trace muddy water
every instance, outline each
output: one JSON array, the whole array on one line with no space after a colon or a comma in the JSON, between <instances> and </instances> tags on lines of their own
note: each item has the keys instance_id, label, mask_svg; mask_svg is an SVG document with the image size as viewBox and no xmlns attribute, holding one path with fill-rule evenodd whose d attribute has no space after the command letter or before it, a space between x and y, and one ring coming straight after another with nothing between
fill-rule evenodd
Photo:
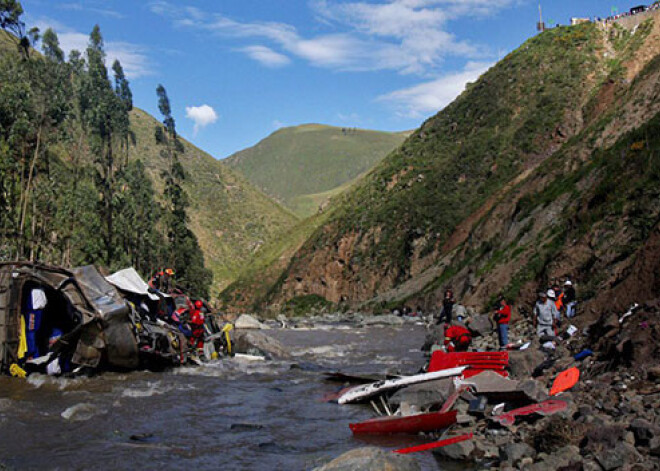
<instances>
[{"instance_id":1,"label":"muddy water","mask_svg":"<svg viewBox=\"0 0 660 471\"><path fill-rule=\"evenodd\" d=\"M137 372L124 374L110 373L91 378L67 379L32 376L26 381L0 377L0 468L33 469L215 469L223 467L235 470L311 469L348 450L368 444L391 447L421 443L418 437L389 439L366 442L352 436L347 423L373 417L372 411L364 406L343 406L318 402L322 396L337 389L337 385L324 380L323 372L339 370L354 373L415 373L424 361L418 349L423 341L424 329L415 325L398 328L374 327L363 329L335 326L310 330L273 330L268 332L290 347L295 356L289 362L258 362L235 359L215 362L201 367L187 367L163 373ZM441 469L431 454L419 456L423 469Z\"/></svg>"}]
</instances>

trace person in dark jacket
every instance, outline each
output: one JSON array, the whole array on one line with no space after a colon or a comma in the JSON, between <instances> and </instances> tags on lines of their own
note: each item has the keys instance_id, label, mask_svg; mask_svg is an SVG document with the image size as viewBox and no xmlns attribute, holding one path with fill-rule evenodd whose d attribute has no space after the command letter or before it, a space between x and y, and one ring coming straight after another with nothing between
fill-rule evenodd
<instances>
[{"instance_id":1,"label":"person in dark jacket","mask_svg":"<svg viewBox=\"0 0 660 471\"><path fill-rule=\"evenodd\" d=\"M450 289L446 289L442 302L442 309L438 320L438 324L444 321L447 324L451 324L452 320L453 307L456 302L454 298L453 291Z\"/></svg>"},{"instance_id":2,"label":"person in dark jacket","mask_svg":"<svg viewBox=\"0 0 660 471\"><path fill-rule=\"evenodd\" d=\"M571 318L575 316L577 302L575 289L571 281L567 280L564 285L564 296L563 300L566 308L566 314L567 318Z\"/></svg>"}]
</instances>

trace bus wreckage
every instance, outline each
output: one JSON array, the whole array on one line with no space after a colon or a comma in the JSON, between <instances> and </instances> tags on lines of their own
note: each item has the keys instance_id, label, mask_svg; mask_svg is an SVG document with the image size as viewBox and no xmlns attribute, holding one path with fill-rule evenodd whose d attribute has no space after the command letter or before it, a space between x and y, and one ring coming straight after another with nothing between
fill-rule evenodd
<instances>
[{"instance_id":1,"label":"bus wreckage","mask_svg":"<svg viewBox=\"0 0 660 471\"><path fill-rule=\"evenodd\" d=\"M0 262L0 372L22 377L33 372L52 374L89 373L99 370L163 369L191 362L199 362L199 358L212 359L221 354L233 354L230 334L231 324L221 325L216 317L207 313L204 317L203 349L198 349L191 345L188 321L192 304L185 294L173 297L150 288L132 267L105 277L93 266L66 269L29 262Z\"/></svg>"}]
</instances>

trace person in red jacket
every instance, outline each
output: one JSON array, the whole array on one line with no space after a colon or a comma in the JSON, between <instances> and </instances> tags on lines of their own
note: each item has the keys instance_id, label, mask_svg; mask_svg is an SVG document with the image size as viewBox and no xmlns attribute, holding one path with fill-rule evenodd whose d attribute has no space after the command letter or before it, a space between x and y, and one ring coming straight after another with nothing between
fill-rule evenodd
<instances>
[{"instance_id":1,"label":"person in red jacket","mask_svg":"<svg viewBox=\"0 0 660 471\"><path fill-rule=\"evenodd\" d=\"M444 345L447 352L463 352L467 351L471 343L472 337L468 329L462 326L457 325L449 326L446 323L445 328L445 336Z\"/></svg>"},{"instance_id":2,"label":"person in red jacket","mask_svg":"<svg viewBox=\"0 0 660 471\"><path fill-rule=\"evenodd\" d=\"M511 317L511 308L508 304L504 296L500 296L498 300L499 308L494 315L494 319L497 324L500 348L505 348L508 343L508 330Z\"/></svg>"},{"instance_id":3,"label":"person in red jacket","mask_svg":"<svg viewBox=\"0 0 660 471\"><path fill-rule=\"evenodd\" d=\"M203 305L202 301L198 300L194 304L194 308L191 313L190 319L191 331L192 331L191 342L192 346L198 349L203 349L204 345L204 316L201 310Z\"/></svg>"}]
</instances>

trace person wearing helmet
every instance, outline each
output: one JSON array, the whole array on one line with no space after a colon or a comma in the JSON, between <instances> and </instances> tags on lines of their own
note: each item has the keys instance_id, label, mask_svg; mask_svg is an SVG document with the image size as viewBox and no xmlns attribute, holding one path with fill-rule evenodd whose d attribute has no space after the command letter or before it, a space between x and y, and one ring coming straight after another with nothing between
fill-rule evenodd
<instances>
[{"instance_id":1,"label":"person wearing helmet","mask_svg":"<svg viewBox=\"0 0 660 471\"><path fill-rule=\"evenodd\" d=\"M204 343L203 336L204 338L204 322L205 320L204 315L201 310L203 306L202 300L197 300L194 304L194 308L191 313L190 320L192 334L191 339L191 345L199 350L199 349L203 349Z\"/></svg>"},{"instance_id":2,"label":"person wearing helmet","mask_svg":"<svg viewBox=\"0 0 660 471\"><path fill-rule=\"evenodd\" d=\"M555 335L556 321L558 317L558 312L554 301L549 298L551 294L554 295L551 289L546 292L539 292L539 299L534 307L533 324L537 330L537 334L539 337Z\"/></svg>"},{"instance_id":3,"label":"person wearing helmet","mask_svg":"<svg viewBox=\"0 0 660 471\"><path fill-rule=\"evenodd\" d=\"M462 326L456 325L450 326L446 325L445 334L444 345L447 352L466 352L471 344L472 337L468 329Z\"/></svg>"},{"instance_id":4,"label":"person wearing helmet","mask_svg":"<svg viewBox=\"0 0 660 471\"><path fill-rule=\"evenodd\" d=\"M564 301L566 308L566 314L567 318L571 318L575 316L577 302L575 289L571 280L567 280L564 285Z\"/></svg>"}]
</instances>

